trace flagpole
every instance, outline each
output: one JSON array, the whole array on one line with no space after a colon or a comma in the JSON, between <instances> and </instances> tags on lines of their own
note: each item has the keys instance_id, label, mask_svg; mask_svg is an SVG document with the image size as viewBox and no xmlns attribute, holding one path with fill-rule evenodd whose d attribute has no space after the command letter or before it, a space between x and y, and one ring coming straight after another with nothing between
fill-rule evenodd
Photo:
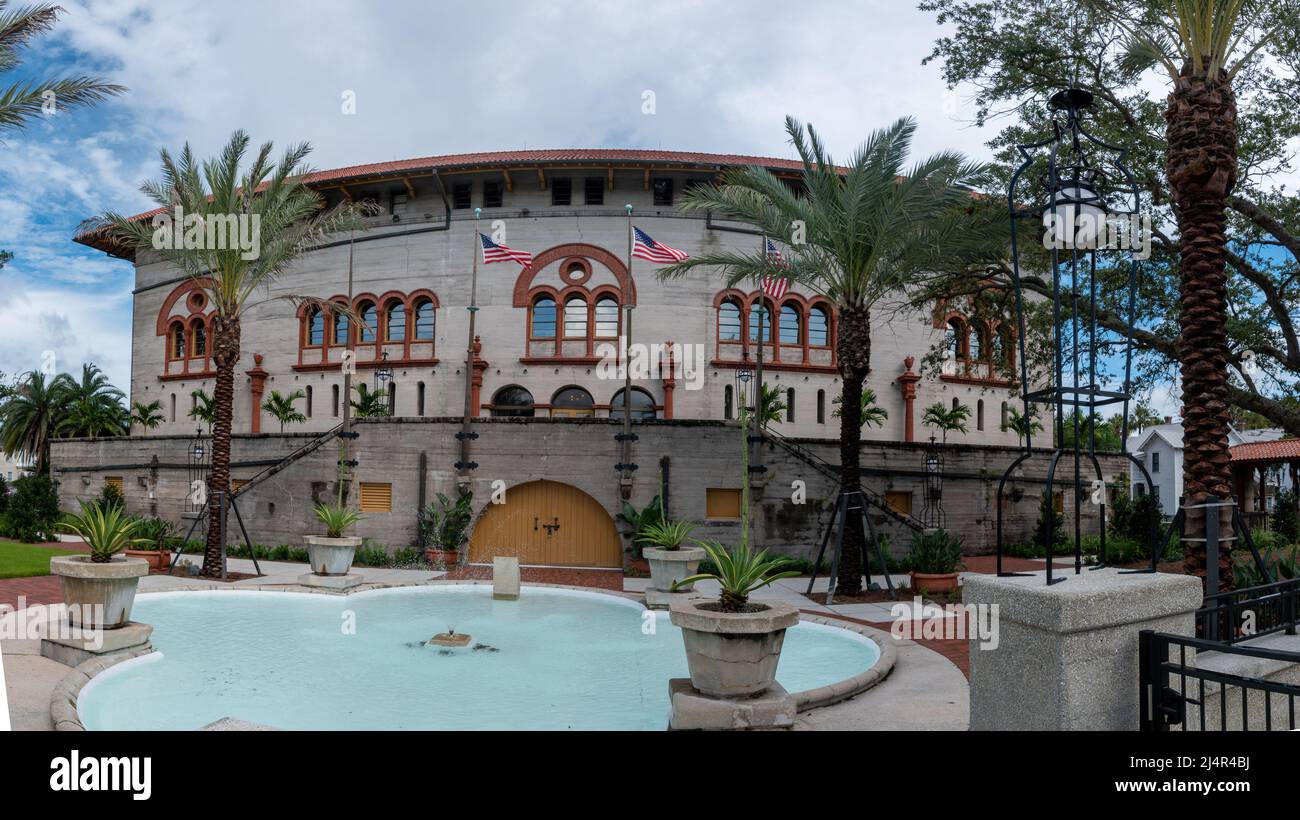
<instances>
[{"instance_id":1,"label":"flagpole","mask_svg":"<svg viewBox=\"0 0 1300 820\"><path fill-rule=\"evenodd\" d=\"M353 300L354 280L354 254L355 228L350 232L347 283L347 315L348 333L345 350L351 355L347 367L343 368L343 397L340 458L339 471L338 503L341 507L350 497L352 475L351 464L351 448L352 430L351 407L352 375L355 369L355 336ZM338 322L339 318L335 315L334 322ZM338 332L334 331L336 341Z\"/></svg>"},{"instance_id":2,"label":"flagpole","mask_svg":"<svg viewBox=\"0 0 1300 820\"><path fill-rule=\"evenodd\" d=\"M625 207L627 223L627 268L628 284L624 289L625 318L623 361L625 376L624 382L623 411L624 415L621 454L622 477L620 490L624 498L630 497L632 479L631 462L631 406L632 402L631 391L632 383L630 365L630 355L632 340L633 311L635 307L632 291L632 264L633 232L631 219L634 206L628 203Z\"/></svg>"},{"instance_id":3,"label":"flagpole","mask_svg":"<svg viewBox=\"0 0 1300 820\"><path fill-rule=\"evenodd\" d=\"M759 472L762 451L761 442L764 424L766 423L765 410L761 405L764 398L763 371L763 355L765 343L765 300L766 294L761 278L758 283L759 289L759 315L755 373L756 379L753 419L753 434L754 440L751 445L751 472ZM760 254L765 264L769 263L766 234L762 234ZM750 476L745 476L746 481L749 482Z\"/></svg>"},{"instance_id":4,"label":"flagpole","mask_svg":"<svg viewBox=\"0 0 1300 820\"><path fill-rule=\"evenodd\" d=\"M471 430L472 406L472 389L474 356L475 320L478 309L476 301L478 261L483 249L479 226L481 208L475 208L475 219L473 235L474 250L472 264L470 304L467 309L469 314L466 355L463 416L461 432L458 437L460 441L460 455L458 484L462 494L468 492L471 485L470 444L473 435Z\"/></svg>"}]
</instances>

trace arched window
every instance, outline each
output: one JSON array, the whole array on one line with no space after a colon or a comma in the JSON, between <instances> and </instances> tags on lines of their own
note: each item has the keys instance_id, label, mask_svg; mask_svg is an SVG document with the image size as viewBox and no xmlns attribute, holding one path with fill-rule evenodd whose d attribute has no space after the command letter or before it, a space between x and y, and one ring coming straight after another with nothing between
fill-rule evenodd
<instances>
[{"instance_id":1,"label":"arched window","mask_svg":"<svg viewBox=\"0 0 1300 820\"><path fill-rule=\"evenodd\" d=\"M1008 403L1004 401L1001 405L1001 419L1000 428L1002 432L1006 432L1009 428L1009 412Z\"/></svg>"},{"instance_id":2,"label":"arched window","mask_svg":"<svg viewBox=\"0 0 1300 820\"><path fill-rule=\"evenodd\" d=\"M547 296L542 296L535 300L532 307L531 328L531 336L536 339L550 339L555 337L557 317L555 300Z\"/></svg>"},{"instance_id":3,"label":"arched window","mask_svg":"<svg viewBox=\"0 0 1300 820\"><path fill-rule=\"evenodd\" d=\"M374 303L368 301L361 304L358 312L361 323L359 341L366 343L372 343L376 341L377 335L377 310Z\"/></svg>"},{"instance_id":4,"label":"arched window","mask_svg":"<svg viewBox=\"0 0 1300 820\"><path fill-rule=\"evenodd\" d=\"M390 418L396 415L396 390L397 386L395 381L388 384L387 391L387 414Z\"/></svg>"},{"instance_id":5,"label":"arched window","mask_svg":"<svg viewBox=\"0 0 1300 820\"><path fill-rule=\"evenodd\" d=\"M989 333L989 360L996 363L1004 361L1005 355L1006 347L1002 329L1000 328Z\"/></svg>"},{"instance_id":6,"label":"arched window","mask_svg":"<svg viewBox=\"0 0 1300 820\"><path fill-rule=\"evenodd\" d=\"M749 315L749 341L754 342L758 341L760 322L760 316L763 330L763 342L770 342L772 337L772 331L773 313L771 305L760 299L751 307Z\"/></svg>"},{"instance_id":7,"label":"arched window","mask_svg":"<svg viewBox=\"0 0 1300 820\"><path fill-rule=\"evenodd\" d=\"M170 333L171 344L170 349L171 358L176 359L184 358L186 349L184 327L182 323L177 322L172 325Z\"/></svg>"},{"instance_id":8,"label":"arched window","mask_svg":"<svg viewBox=\"0 0 1300 820\"><path fill-rule=\"evenodd\" d=\"M206 337L206 326L200 321L196 321L193 325L191 330L192 342L192 346L191 355L196 358L205 356L207 352Z\"/></svg>"},{"instance_id":9,"label":"arched window","mask_svg":"<svg viewBox=\"0 0 1300 820\"><path fill-rule=\"evenodd\" d=\"M955 318L948 321L945 339L945 349L949 358L956 359L963 357L962 345L963 335L963 330L962 323Z\"/></svg>"},{"instance_id":10,"label":"arched window","mask_svg":"<svg viewBox=\"0 0 1300 820\"><path fill-rule=\"evenodd\" d=\"M733 387L727 384L724 388L724 419L730 420L734 418L734 410Z\"/></svg>"},{"instance_id":11,"label":"arched window","mask_svg":"<svg viewBox=\"0 0 1300 820\"><path fill-rule=\"evenodd\" d=\"M313 390L312 386L306 386L305 391L305 414L308 419L312 418L313 414Z\"/></svg>"},{"instance_id":12,"label":"arched window","mask_svg":"<svg viewBox=\"0 0 1300 820\"><path fill-rule=\"evenodd\" d=\"M795 392L794 388L788 388L786 392L786 422L795 422Z\"/></svg>"},{"instance_id":13,"label":"arched window","mask_svg":"<svg viewBox=\"0 0 1300 820\"><path fill-rule=\"evenodd\" d=\"M632 388L631 416L633 420L652 419L656 418L657 413L654 399L645 391L639 388ZM610 404L610 419L623 419L624 390L620 389L615 394Z\"/></svg>"},{"instance_id":14,"label":"arched window","mask_svg":"<svg viewBox=\"0 0 1300 820\"><path fill-rule=\"evenodd\" d=\"M809 312L808 331L808 345L816 347L826 347L829 343L829 320L827 311L821 307L813 306Z\"/></svg>"},{"instance_id":15,"label":"arched window","mask_svg":"<svg viewBox=\"0 0 1300 820\"><path fill-rule=\"evenodd\" d=\"M571 296L564 302L564 338L585 338L587 333L588 321L587 302L582 296Z\"/></svg>"},{"instance_id":16,"label":"arched window","mask_svg":"<svg viewBox=\"0 0 1300 820\"><path fill-rule=\"evenodd\" d=\"M960 406L958 397L954 397L952 400L952 409L957 410Z\"/></svg>"},{"instance_id":17,"label":"arched window","mask_svg":"<svg viewBox=\"0 0 1300 820\"><path fill-rule=\"evenodd\" d=\"M977 431L984 431L984 402L982 399L977 402Z\"/></svg>"},{"instance_id":18,"label":"arched window","mask_svg":"<svg viewBox=\"0 0 1300 820\"><path fill-rule=\"evenodd\" d=\"M594 415L594 401L590 393L580 387L571 387L563 389L556 393L551 402L551 415L555 417L589 417Z\"/></svg>"},{"instance_id":19,"label":"arched window","mask_svg":"<svg viewBox=\"0 0 1300 820\"><path fill-rule=\"evenodd\" d=\"M325 321L324 312L319 308L311 308L308 314L307 321L307 345L312 346L319 346L323 344L325 331Z\"/></svg>"},{"instance_id":20,"label":"arched window","mask_svg":"<svg viewBox=\"0 0 1300 820\"><path fill-rule=\"evenodd\" d=\"M606 296L599 299L595 306L595 337L600 338L614 338L618 336L619 330L619 304L614 298Z\"/></svg>"},{"instance_id":21,"label":"arched window","mask_svg":"<svg viewBox=\"0 0 1300 820\"><path fill-rule=\"evenodd\" d=\"M998 349L996 355L996 360L1010 365L1014 363L1015 348L1013 344L1014 335L1009 326L1004 326L999 328L995 336L996 342Z\"/></svg>"},{"instance_id":22,"label":"arched window","mask_svg":"<svg viewBox=\"0 0 1300 820\"><path fill-rule=\"evenodd\" d=\"M741 341L741 310L738 304L729 300L724 302L719 306L718 319L718 341Z\"/></svg>"},{"instance_id":23,"label":"arched window","mask_svg":"<svg viewBox=\"0 0 1300 820\"><path fill-rule=\"evenodd\" d=\"M781 308L779 341L783 345L797 345L801 344L800 321L800 313L797 305L787 304Z\"/></svg>"},{"instance_id":24,"label":"arched window","mask_svg":"<svg viewBox=\"0 0 1300 820\"><path fill-rule=\"evenodd\" d=\"M389 306L386 313L386 341L393 342L404 341L406 336L406 315L405 306L400 302L393 301Z\"/></svg>"},{"instance_id":25,"label":"arched window","mask_svg":"<svg viewBox=\"0 0 1300 820\"><path fill-rule=\"evenodd\" d=\"M349 343L350 322L350 318L347 314L335 311L332 315L333 317L333 344L339 346L345 346Z\"/></svg>"},{"instance_id":26,"label":"arched window","mask_svg":"<svg viewBox=\"0 0 1300 820\"><path fill-rule=\"evenodd\" d=\"M332 390L332 416L336 418L339 416L340 406L340 389L338 385L333 385Z\"/></svg>"},{"instance_id":27,"label":"arched window","mask_svg":"<svg viewBox=\"0 0 1300 820\"><path fill-rule=\"evenodd\" d=\"M435 333L435 311L432 301L428 299L422 299L416 303L414 314L415 330L414 339L420 341L433 341Z\"/></svg>"},{"instance_id":28,"label":"arched window","mask_svg":"<svg viewBox=\"0 0 1300 820\"><path fill-rule=\"evenodd\" d=\"M422 381L417 384L417 416L425 416L425 383Z\"/></svg>"},{"instance_id":29,"label":"arched window","mask_svg":"<svg viewBox=\"0 0 1300 820\"><path fill-rule=\"evenodd\" d=\"M979 361L983 359L983 338L979 325L972 324L969 329L968 333L967 350L968 358L972 361Z\"/></svg>"},{"instance_id":30,"label":"arched window","mask_svg":"<svg viewBox=\"0 0 1300 820\"><path fill-rule=\"evenodd\" d=\"M174 423L176 420L176 393L170 393L170 422Z\"/></svg>"},{"instance_id":31,"label":"arched window","mask_svg":"<svg viewBox=\"0 0 1300 820\"><path fill-rule=\"evenodd\" d=\"M491 413L493 417L531 417L535 416L534 399L531 393L524 388L517 386L509 386L498 391L493 398Z\"/></svg>"},{"instance_id":32,"label":"arched window","mask_svg":"<svg viewBox=\"0 0 1300 820\"><path fill-rule=\"evenodd\" d=\"M818 390L817 395L817 405L816 409L817 421L818 424L825 424L825 390Z\"/></svg>"}]
</instances>

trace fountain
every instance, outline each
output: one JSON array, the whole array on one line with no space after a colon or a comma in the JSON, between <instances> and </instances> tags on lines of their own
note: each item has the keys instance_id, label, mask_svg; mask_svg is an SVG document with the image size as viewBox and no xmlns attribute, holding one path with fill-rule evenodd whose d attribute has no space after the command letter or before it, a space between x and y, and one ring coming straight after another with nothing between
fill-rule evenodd
<instances>
[{"instance_id":1,"label":"fountain","mask_svg":"<svg viewBox=\"0 0 1300 820\"><path fill-rule=\"evenodd\" d=\"M468 634L457 634L453 628L449 628L447 632L439 633L430 638L426 645L452 649L465 648L471 644L472 640L472 636Z\"/></svg>"}]
</instances>

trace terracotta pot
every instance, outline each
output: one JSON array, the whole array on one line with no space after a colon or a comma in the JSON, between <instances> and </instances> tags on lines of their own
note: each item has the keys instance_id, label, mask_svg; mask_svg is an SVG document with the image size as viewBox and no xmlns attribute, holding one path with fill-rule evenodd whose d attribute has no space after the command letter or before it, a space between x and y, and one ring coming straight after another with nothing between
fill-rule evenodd
<instances>
[{"instance_id":1,"label":"terracotta pot","mask_svg":"<svg viewBox=\"0 0 1300 820\"><path fill-rule=\"evenodd\" d=\"M124 554L129 557L138 558L142 559L148 562L150 571L158 570L159 571L166 570L169 565L170 553L156 550L125 550Z\"/></svg>"},{"instance_id":2,"label":"terracotta pot","mask_svg":"<svg viewBox=\"0 0 1300 820\"><path fill-rule=\"evenodd\" d=\"M458 565L459 561L459 550L446 550L429 548L425 550L425 558L429 563L446 567L452 567Z\"/></svg>"},{"instance_id":3,"label":"terracotta pot","mask_svg":"<svg viewBox=\"0 0 1300 820\"><path fill-rule=\"evenodd\" d=\"M149 564L143 559L125 556L118 556L105 563L92 562L87 554L52 557L50 565L51 574L60 577L63 598L68 607L67 618L72 625L82 627L116 629L125 626L129 621L139 578L148 574Z\"/></svg>"},{"instance_id":4,"label":"terracotta pot","mask_svg":"<svg viewBox=\"0 0 1300 820\"><path fill-rule=\"evenodd\" d=\"M748 613L729 613L703 608L716 605L716 601L696 599L672 603L669 608L671 622L681 629L693 688L704 694L722 698L750 697L766 691L774 683L785 631L799 622L799 611L792 605L781 602L766 603L761 611Z\"/></svg>"},{"instance_id":5,"label":"terracotta pot","mask_svg":"<svg viewBox=\"0 0 1300 820\"><path fill-rule=\"evenodd\" d=\"M311 569L314 574L324 576L339 576L348 574L355 554L355 549L363 542L361 537L347 537L333 538L309 535L305 536Z\"/></svg>"},{"instance_id":6,"label":"terracotta pot","mask_svg":"<svg viewBox=\"0 0 1300 820\"><path fill-rule=\"evenodd\" d=\"M955 591L959 588L958 573L929 574L925 573L911 572L911 585L913 590L922 593L943 593Z\"/></svg>"}]
</instances>

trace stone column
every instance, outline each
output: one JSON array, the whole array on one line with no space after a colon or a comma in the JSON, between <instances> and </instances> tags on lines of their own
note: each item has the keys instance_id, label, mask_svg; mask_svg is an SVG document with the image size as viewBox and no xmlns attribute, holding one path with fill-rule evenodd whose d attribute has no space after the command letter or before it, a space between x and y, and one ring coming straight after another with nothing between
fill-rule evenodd
<instances>
[{"instance_id":1,"label":"stone column","mask_svg":"<svg viewBox=\"0 0 1300 820\"><path fill-rule=\"evenodd\" d=\"M915 361L914 357L908 356L904 361L906 372L898 377L897 381L900 386L905 404L904 417L905 430L904 435L904 442L915 442L914 405L917 393L916 385L922 377L911 370Z\"/></svg>"},{"instance_id":2,"label":"stone column","mask_svg":"<svg viewBox=\"0 0 1300 820\"><path fill-rule=\"evenodd\" d=\"M1183 635L1194 634L1194 613L1202 603L1201 581L1193 576L1167 574L1123 574L1111 568L1065 575L1065 581L1047 587L1042 571L1022 578L972 574L963 579L964 605L997 605L996 648L982 649L980 637L970 632L970 730L1136 730L1138 726L1138 634L1143 628Z\"/></svg>"},{"instance_id":3,"label":"stone column","mask_svg":"<svg viewBox=\"0 0 1300 820\"><path fill-rule=\"evenodd\" d=\"M676 385L675 369L674 344L671 340L664 342L668 357L667 370L662 380L664 395L664 404L663 419L672 419L674 415L674 393ZM630 407L630 397L625 397L625 408Z\"/></svg>"},{"instance_id":4,"label":"stone column","mask_svg":"<svg viewBox=\"0 0 1300 820\"><path fill-rule=\"evenodd\" d=\"M254 368L245 372L251 378L250 387L250 395L251 399L250 416L251 432L255 434L261 432L260 425L262 399L266 380L269 374L262 366L263 358L262 354L254 354Z\"/></svg>"}]
</instances>

